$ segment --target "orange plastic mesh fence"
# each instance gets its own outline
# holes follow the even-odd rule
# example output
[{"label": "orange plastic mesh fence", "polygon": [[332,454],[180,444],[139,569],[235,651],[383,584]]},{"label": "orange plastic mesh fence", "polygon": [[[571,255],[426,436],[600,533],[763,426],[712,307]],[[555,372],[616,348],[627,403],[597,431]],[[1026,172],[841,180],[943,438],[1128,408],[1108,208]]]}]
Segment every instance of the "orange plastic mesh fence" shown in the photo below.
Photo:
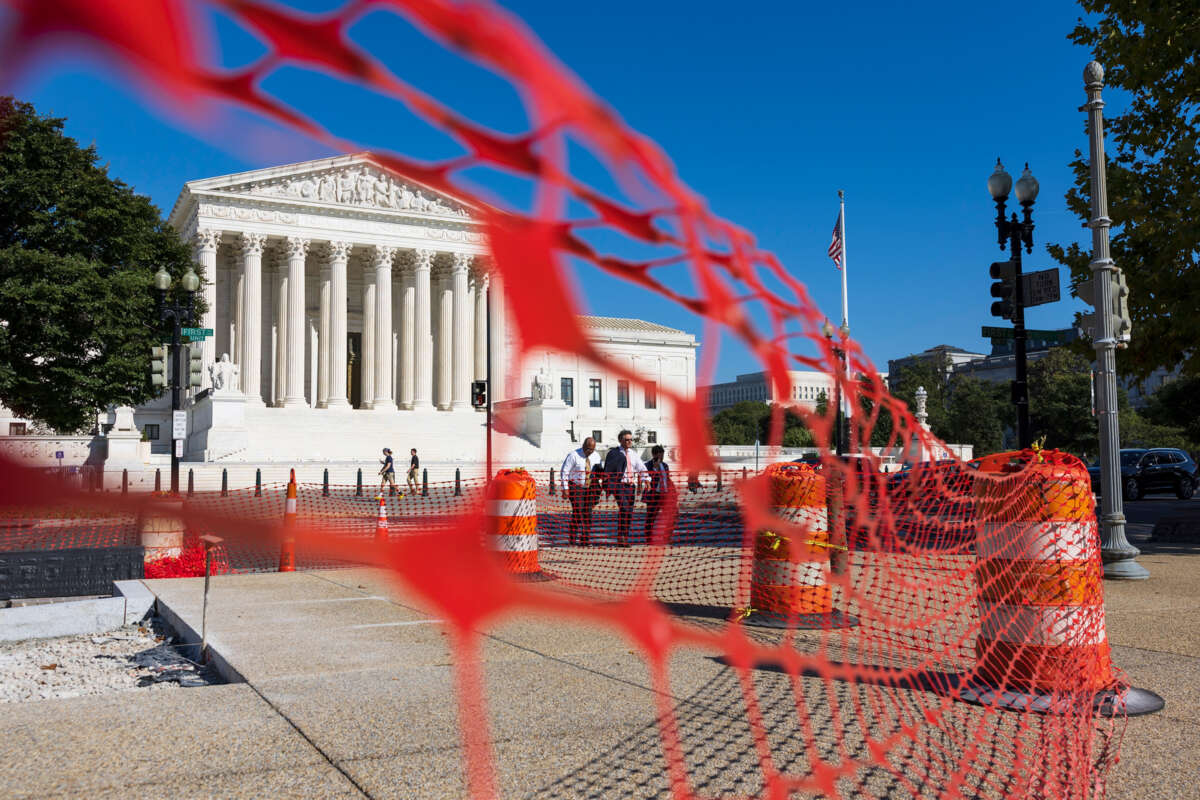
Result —
[{"label": "orange plastic mesh fence", "polygon": [[[885,476],[876,457],[823,459],[819,469],[791,469],[705,479],[696,491],[682,478],[653,502],[657,517],[646,532],[647,506],[632,487],[609,486],[565,498],[538,477],[536,498],[490,496],[480,482],[431,486],[429,497],[386,497],[387,541],[376,536],[378,502],[340,487],[302,486],[293,537],[298,568],[356,564],[384,565],[446,625],[454,644],[461,720],[488,719],[478,657],[481,631],[513,614],[547,614],[624,633],[644,660],[657,697],[657,723],[550,790],[557,795],[712,797],[1100,797],[1115,756],[1122,715],[1096,716],[1097,695],[1123,684],[1107,655],[1094,507],[1082,463],[1062,454],[1025,452],[970,466],[951,460]],[[566,266],[592,267],[679,305],[705,320],[699,384],[710,383],[720,335],[739,339],[768,372],[776,397],[789,397],[788,368],[823,370],[854,413],[847,436],[852,453],[876,438],[895,453],[938,453],[939,445],[875,377],[857,383],[846,375],[878,375],[855,342],[823,337],[820,313],[802,285],[741,228],[712,214],[651,141],[631,130],[558,63],[514,17],[490,3],[446,0],[353,0],[320,17],[252,0],[145,0],[3,0],[12,10],[0,66],[17,69],[67,32],[83,38],[182,108],[201,98],[230,102],[342,151],[362,149],[273,97],[269,77],[284,66],[313,69],[394,100],[459,143],[465,155],[432,165],[396,152],[376,152],[378,163],[471,204],[506,292],[522,353],[545,346],[603,362],[580,326]],[[351,28],[367,14],[398,15],[435,41],[507,79],[517,90],[531,128],[515,136],[490,130],[413,86],[354,40]],[[0,498],[7,515],[0,537],[5,549],[130,542],[147,498],[55,492],[35,473],[2,464]],[[284,488],[274,484],[263,491],[195,496],[179,510],[193,536],[208,531],[224,537],[221,570],[278,569]],[[658,388],[674,410],[680,443],[676,475],[711,470],[704,399]],[[268,53],[232,71],[209,60],[218,50],[193,6],[219,9],[229,25],[256,36]],[[500,794],[495,760],[487,727],[476,721],[462,728],[466,780],[475,798]],[[685,702],[674,698],[668,664],[678,650],[720,652],[727,668]],[[477,167],[520,176],[534,187],[532,211],[508,210],[469,181]],[[589,151],[616,189],[600,189],[570,172],[567,143]],[[795,408],[825,453],[830,445],[834,416]],[[492,549],[528,554],[534,545],[540,582],[516,573]],[[597,251],[596,233],[656,255],[640,261]],[[609,372],[638,384],[643,378],[615,362]],[[770,441],[782,441],[784,416],[775,415]],[[675,288],[685,271],[693,293]]]}]

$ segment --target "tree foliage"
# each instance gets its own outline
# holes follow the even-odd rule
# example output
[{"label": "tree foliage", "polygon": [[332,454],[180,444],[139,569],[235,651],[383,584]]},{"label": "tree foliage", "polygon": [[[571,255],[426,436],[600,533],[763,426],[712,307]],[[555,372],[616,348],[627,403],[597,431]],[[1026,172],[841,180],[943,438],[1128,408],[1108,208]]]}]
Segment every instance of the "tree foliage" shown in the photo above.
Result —
[{"label": "tree foliage", "polygon": [[95,411],[110,404],[138,404],[154,397],[149,380],[149,347],[161,341],[151,278],[161,265],[178,278],[192,261],[187,248],[163,221],[157,208],[122,182],[109,177],[94,147],[82,148],[63,133],[63,120],[38,115],[31,105],[0,96],[0,401],[18,416],[29,418],[62,432],[86,428]]},{"label": "tree foliage", "polygon": [[[1127,110],[1106,120],[1109,215],[1113,221],[1112,259],[1125,271],[1134,326],[1129,349],[1119,354],[1120,371],[1144,378],[1157,367],[1171,368],[1182,362],[1185,373],[1200,375],[1200,272],[1197,268],[1200,256],[1200,137],[1200,26],[1194,0],[1166,0],[1152,4],[1133,0],[1080,0],[1081,9],[1095,16],[1095,22],[1081,20],[1068,38],[1090,48],[1105,70],[1106,85],[1127,92],[1130,100]],[[1086,221],[1090,216],[1089,162],[1077,149],[1074,162],[1075,186],[1067,194],[1068,207]],[[1073,284],[1089,278],[1090,245],[1051,245],[1048,252],[1071,270]]]},{"label": "tree foliage", "polygon": [[[743,401],[714,415],[712,422],[715,443],[719,445],[753,445],[756,440],[765,446],[769,443],[773,411],[779,406],[752,401]],[[812,447],[815,440],[799,415],[781,409],[784,414],[784,428],[782,447]]]}]

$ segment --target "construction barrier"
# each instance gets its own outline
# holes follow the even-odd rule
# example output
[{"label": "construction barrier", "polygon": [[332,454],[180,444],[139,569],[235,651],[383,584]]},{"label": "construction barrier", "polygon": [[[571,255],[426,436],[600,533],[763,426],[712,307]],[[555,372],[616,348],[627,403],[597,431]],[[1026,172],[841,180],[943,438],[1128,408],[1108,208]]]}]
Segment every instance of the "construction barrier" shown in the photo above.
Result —
[{"label": "construction barrier", "polygon": [[515,577],[530,580],[546,580],[550,577],[541,571],[538,560],[538,535],[536,501],[536,484],[532,476],[523,469],[505,469],[499,471],[490,484],[486,511],[489,548],[498,555],[506,571]]},{"label": "construction barrier", "polygon": [[831,576],[830,541],[825,478],[807,464],[787,463],[774,465],[767,470],[772,511],[778,518],[805,528],[803,533],[785,535],[769,530],[759,532],[755,537],[750,594],[750,607],[744,620],[746,624],[771,627],[792,627],[808,629],[828,629],[858,624],[854,618],[834,608],[833,588],[829,581]]},{"label": "construction barrier", "polygon": [[283,535],[280,549],[279,572],[295,572],[295,542],[294,533],[297,522],[297,488],[294,468],[290,474],[290,479],[287,485],[283,526]]},{"label": "construction barrier", "polygon": [[183,502],[177,498],[162,498],[153,501],[143,508],[139,521],[139,535],[140,543],[144,549],[144,561],[148,563],[165,558],[178,558],[183,550],[186,531]]},{"label": "construction barrier", "polygon": [[378,509],[375,532],[375,541],[380,544],[387,544],[389,537],[389,533],[387,509],[385,498],[381,494],[378,498]]},{"label": "construction barrier", "polygon": [[1126,714],[1150,713],[1162,707],[1162,699],[1152,693],[1119,685],[1112,666],[1106,634],[1098,528],[1090,480],[1082,461],[1059,451],[1018,451],[994,455],[981,463],[984,479],[976,483],[978,530],[976,545],[980,625],[975,647],[977,665],[961,696],[968,701],[1025,711],[1049,712],[1084,695],[1103,713],[1112,713],[1119,703]]}]

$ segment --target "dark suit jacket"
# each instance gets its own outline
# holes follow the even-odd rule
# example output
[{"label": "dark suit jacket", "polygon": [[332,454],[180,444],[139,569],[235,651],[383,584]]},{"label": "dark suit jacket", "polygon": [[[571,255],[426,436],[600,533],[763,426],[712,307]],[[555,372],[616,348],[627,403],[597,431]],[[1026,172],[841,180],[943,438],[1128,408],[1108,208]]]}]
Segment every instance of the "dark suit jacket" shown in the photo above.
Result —
[{"label": "dark suit jacket", "polygon": [[613,447],[607,452],[604,465],[604,488],[611,494],[617,491],[627,467],[627,460],[621,447]]},{"label": "dark suit jacket", "polygon": [[670,472],[669,465],[664,461],[657,464],[652,460],[644,462],[650,476],[649,487],[648,491],[661,494],[665,494],[671,485]]}]

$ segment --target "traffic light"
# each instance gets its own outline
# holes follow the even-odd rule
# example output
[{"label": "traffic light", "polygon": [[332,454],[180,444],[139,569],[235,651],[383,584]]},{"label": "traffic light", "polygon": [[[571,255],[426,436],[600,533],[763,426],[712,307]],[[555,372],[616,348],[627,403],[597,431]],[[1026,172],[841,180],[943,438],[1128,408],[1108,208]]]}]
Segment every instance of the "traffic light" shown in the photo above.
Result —
[{"label": "traffic light", "polygon": [[151,377],[152,385],[156,387],[166,387],[168,384],[168,356],[169,348],[165,345],[160,345],[151,347],[152,354],[151,367]]},{"label": "traffic light", "polygon": [[[1118,269],[1107,272],[1110,283],[1110,311],[1112,315],[1112,336],[1117,342],[1124,343],[1130,341],[1132,324],[1128,308],[1128,291],[1123,272]],[[1098,301],[1095,278],[1080,282],[1076,288],[1076,295],[1087,304],[1097,307]],[[1098,311],[1081,315],[1080,327],[1094,340],[1099,336],[1100,329]]]},{"label": "traffic light", "polygon": [[1007,319],[1013,319],[1015,304],[1015,266],[1012,261],[992,262],[988,273],[995,281],[991,287],[991,296],[998,299],[991,306],[991,315]]},{"label": "traffic light", "polygon": [[478,408],[486,407],[487,403],[487,380],[477,380],[472,382],[471,391],[471,398],[473,407]]},{"label": "traffic light", "polygon": [[202,349],[198,346],[192,347],[188,347],[189,357],[189,376],[188,387],[198,388],[202,385],[203,363]]}]

